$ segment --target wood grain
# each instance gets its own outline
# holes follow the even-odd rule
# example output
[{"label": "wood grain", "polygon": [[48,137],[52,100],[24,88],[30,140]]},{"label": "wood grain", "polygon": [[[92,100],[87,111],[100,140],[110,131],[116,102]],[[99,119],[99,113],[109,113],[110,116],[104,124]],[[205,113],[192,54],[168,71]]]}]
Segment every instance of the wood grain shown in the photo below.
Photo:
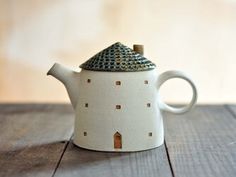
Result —
[{"label": "wood grain", "polygon": [[60,165],[54,177],[68,177],[72,176],[83,177],[110,177],[114,176],[121,177],[158,177],[156,176],[165,177],[172,177],[164,145],[159,148],[147,151],[131,153],[111,153],[99,152],[91,151],[80,148],[76,146],[71,143],[66,150]]},{"label": "wood grain", "polygon": [[70,139],[73,129],[73,113],[72,108],[68,105],[25,104],[20,105],[16,104],[14,105],[0,104],[0,176],[18,176],[16,177],[24,176],[52,176],[62,153],[68,140]]},{"label": "wood grain", "polygon": [[236,105],[216,106],[198,106],[190,112],[186,114],[177,116],[172,114],[164,113],[165,131],[165,142],[166,146],[162,146],[153,150],[133,153],[112,153],[98,152],[82,149],[68,142],[71,137],[73,130],[74,116],[72,107],[68,105],[28,104],[0,104],[0,176],[53,176],[58,177],[63,176],[67,177],[72,176],[92,177],[121,176],[150,177],[154,176],[167,177],[196,177],[236,177]]},{"label": "wood grain", "polygon": [[223,106],[198,106],[193,111],[183,115],[178,116],[165,113],[165,138],[169,156],[175,177],[223,177],[236,177],[236,120],[228,110]]},{"label": "wood grain", "polygon": [[225,107],[232,115],[236,120],[236,105],[225,105]]}]

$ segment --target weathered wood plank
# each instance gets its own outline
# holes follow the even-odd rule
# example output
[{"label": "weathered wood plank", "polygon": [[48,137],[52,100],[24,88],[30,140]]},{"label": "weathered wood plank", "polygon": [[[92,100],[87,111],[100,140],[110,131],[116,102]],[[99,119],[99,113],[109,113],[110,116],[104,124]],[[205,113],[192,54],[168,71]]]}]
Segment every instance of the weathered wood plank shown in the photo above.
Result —
[{"label": "weathered wood plank", "polygon": [[165,113],[165,138],[172,167],[175,177],[219,177],[236,177],[236,120],[228,110],[223,106],[197,106],[194,110],[187,114],[178,116]]},{"label": "weathered wood plank", "polygon": [[[63,151],[65,144],[63,141],[67,141],[71,136],[73,127],[73,113],[71,107],[67,105],[0,105],[0,176],[51,176]],[[236,106],[229,106],[230,110],[222,106],[199,106],[191,112],[185,115],[178,116],[169,114],[165,114],[166,142],[171,163],[176,177],[181,176],[207,176],[219,176],[234,177],[236,173],[236,120],[233,116],[236,111]],[[55,176],[141,176],[171,176],[171,172],[169,166],[164,146],[148,151],[133,153],[111,153],[95,152],[82,149],[70,144],[63,157]]]},{"label": "weathered wood plank", "polygon": [[0,104],[0,176],[18,176],[16,177],[25,176],[36,176],[34,177],[43,176],[52,176],[62,153],[66,143],[71,137],[73,129],[73,113],[72,108],[68,105],[24,104]]},{"label": "weathered wood plank", "polygon": [[165,177],[170,177],[172,176],[168,162],[168,161],[164,145],[159,148],[147,151],[131,153],[112,153],[98,152],[82,149],[70,143],[63,157],[60,165],[54,177],[68,177],[72,176],[83,177],[124,177],[158,177],[156,176]]},{"label": "weathered wood plank", "polygon": [[228,109],[229,113],[230,111],[231,113],[234,117],[236,120],[236,105],[225,105],[226,109]]}]

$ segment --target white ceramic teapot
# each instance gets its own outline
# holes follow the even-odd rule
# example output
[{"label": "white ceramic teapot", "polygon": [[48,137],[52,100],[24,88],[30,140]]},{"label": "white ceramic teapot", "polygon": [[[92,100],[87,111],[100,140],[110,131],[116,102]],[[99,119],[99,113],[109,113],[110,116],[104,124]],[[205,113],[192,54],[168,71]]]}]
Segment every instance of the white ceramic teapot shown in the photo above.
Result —
[{"label": "white ceramic teapot", "polygon": [[[136,45],[133,50],[118,42],[100,52],[81,65],[82,70],[78,73],[56,63],[52,67],[47,74],[53,76],[59,80],[65,85],[76,115],[75,120],[74,137],[73,142],[80,147],[93,150],[104,151],[138,151],[145,150],[157,147],[163,144],[164,138],[162,110],[178,114],[187,112],[193,107],[197,99],[197,90],[192,80],[185,74],[179,71],[168,71],[158,75],[155,64],[145,58],[142,54],[141,46]],[[173,107],[166,104],[160,99],[159,92],[160,86],[167,80],[172,78],[181,78],[185,80],[191,85],[193,92],[192,100],[188,105],[180,108]]]}]

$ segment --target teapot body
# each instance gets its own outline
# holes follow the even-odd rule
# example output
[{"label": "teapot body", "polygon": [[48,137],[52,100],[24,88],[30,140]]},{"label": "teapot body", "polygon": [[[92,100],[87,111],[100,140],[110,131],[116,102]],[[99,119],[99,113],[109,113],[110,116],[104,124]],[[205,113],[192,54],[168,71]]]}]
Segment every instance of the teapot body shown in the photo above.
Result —
[{"label": "teapot body", "polygon": [[87,149],[102,151],[138,151],[145,150],[157,147],[163,144],[164,138],[163,125],[163,121],[159,105],[159,94],[157,86],[158,75],[156,69],[148,71],[132,72],[107,72],[82,70],[79,76],[79,97],[75,111],[76,115],[75,121],[74,144]]},{"label": "teapot body", "polygon": [[[47,75],[52,75],[64,84],[67,90],[71,102],[75,112],[74,144],[87,149],[101,151],[127,152],[132,151],[138,151],[150,149],[157,147],[163,144],[164,140],[164,134],[163,121],[161,112],[166,111],[178,114],[184,113],[190,110],[195,104],[197,100],[197,90],[194,83],[191,78],[181,71],[168,71],[158,75],[155,64],[143,56],[142,46],[138,45],[134,45],[134,50],[118,42],[98,53],[81,65],[82,71],[79,73],[69,69],[57,63],[48,71]],[[179,78],[183,79],[189,83],[193,91],[193,95],[189,104],[179,108],[173,107],[164,103],[160,98],[159,93],[159,89],[164,82],[173,78]]]}]

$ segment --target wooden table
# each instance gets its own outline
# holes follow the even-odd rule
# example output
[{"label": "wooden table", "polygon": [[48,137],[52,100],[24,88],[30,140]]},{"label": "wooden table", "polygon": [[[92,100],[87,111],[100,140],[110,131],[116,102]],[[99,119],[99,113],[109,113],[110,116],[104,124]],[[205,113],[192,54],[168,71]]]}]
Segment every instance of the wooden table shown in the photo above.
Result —
[{"label": "wooden table", "polygon": [[39,176],[48,177],[72,176],[85,177],[130,177],[128,176],[137,177],[196,177],[236,177],[236,106],[230,105],[205,105],[197,106],[192,112],[182,115],[174,115],[165,113],[164,117],[165,127],[165,144],[158,148],[147,151],[132,153],[114,153],[94,152],[79,148],[73,145],[71,141],[73,133],[73,124],[74,118],[73,111],[70,105],[56,104],[0,104],[0,176],[11,176],[24,177],[31,176],[35,177]]}]

